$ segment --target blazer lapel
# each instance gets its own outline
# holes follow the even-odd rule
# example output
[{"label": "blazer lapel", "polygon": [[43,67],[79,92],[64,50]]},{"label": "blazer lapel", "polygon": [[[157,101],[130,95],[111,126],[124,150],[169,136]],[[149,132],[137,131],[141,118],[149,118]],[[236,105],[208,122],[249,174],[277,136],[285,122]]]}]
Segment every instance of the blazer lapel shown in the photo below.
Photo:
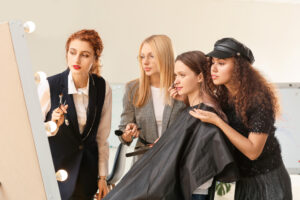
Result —
[{"label": "blazer lapel", "polygon": [[[68,104],[67,114],[67,118],[70,124],[68,125],[71,126],[73,128],[77,136],[80,137],[80,133],[78,123],[76,109],[74,103],[73,96],[72,94],[68,94],[68,74],[70,73],[66,73],[66,75],[64,78],[63,93],[63,102],[66,101],[67,106]],[[65,100],[64,98],[65,96]]]},{"label": "blazer lapel", "polygon": [[83,138],[88,132],[92,126],[94,121],[94,118],[97,112],[97,104],[96,106],[97,100],[97,90],[95,84],[95,83],[92,76],[90,74],[89,81],[89,100],[87,112],[87,118],[86,125],[84,129],[83,136],[82,134]]},{"label": "blazer lapel", "polygon": [[174,100],[172,100],[172,106],[171,106],[167,104],[164,107],[163,115],[162,124],[162,133],[164,133],[168,126],[170,119],[171,115],[174,105],[175,101],[174,103]]},{"label": "blazer lapel", "polygon": [[149,98],[149,100],[147,104],[145,106],[146,113],[147,111],[149,115],[148,121],[149,125],[151,125],[153,127],[152,136],[154,140],[153,141],[157,139],[158,138],[158,134],[156,120],[155,115],[153,102],[152,95],[152,93]]}]

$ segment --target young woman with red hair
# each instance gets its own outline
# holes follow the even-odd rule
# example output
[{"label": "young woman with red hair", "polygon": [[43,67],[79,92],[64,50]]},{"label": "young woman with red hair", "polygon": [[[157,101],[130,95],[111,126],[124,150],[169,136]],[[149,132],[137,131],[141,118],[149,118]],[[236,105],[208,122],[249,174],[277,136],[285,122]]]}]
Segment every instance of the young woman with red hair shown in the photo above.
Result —
[{"label": "young woman with red hair", "polygon": [[108,165],[109,147],[107,141],[110,132],[112,103],[112,94],[110,86],[100,75],[100,66],[99,61],[103,48],[102,41],[97,32],[93,30],[82,30],[72,34],[67,41],[66,46],[66,57],[68,68],[63,72],[50,77],[41,86],[39,91],[40,101],[45,121],[53,121],[58,125],[53,137],[49,137],[49,142],[55,169],[56,170],[63,169],[67,171],[68,177],[66,181],[62,182],[58,182],[62,200],[92,200],[98,188],[100,193],[98,199],[107,194],[106,177],[108,173]]},{"label": "young woman with red hair", "polygon": [[219,127],[224,133],[236,149],[235,153],[235,157],[240,173],[240,178],[236,183],[235,200],[291,200],[292,198],[290,178],[284,165],[282,160],[280,146],[278,141],[275,136],[275,117],[279,109],[279,105],[271,84],[267,82],[263,76],[252,66],[254,59],[252,51],[243,44],[232,38],[223,38],[215,43],[213,51],[208,54],[211,59],[211,77],[210,82],[206,82],[211,91],[212,96],[214,96],[227,116],[229,123],[227,123],[214,113],[198,109],[190,112],[190,114],[204,122],[210,123]]}]

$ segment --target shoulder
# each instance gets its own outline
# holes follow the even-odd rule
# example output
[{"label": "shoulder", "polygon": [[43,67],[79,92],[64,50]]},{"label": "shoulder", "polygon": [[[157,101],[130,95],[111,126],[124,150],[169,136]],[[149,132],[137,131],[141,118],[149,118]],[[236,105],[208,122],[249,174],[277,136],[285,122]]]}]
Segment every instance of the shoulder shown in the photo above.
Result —
[{"label": "shoulder", "polygon": [[135,92],[139,87],[139,79],[135,79],[135,80],[130,81],[125,84],[125,95],[133,95]]},{"label": "shoulder", "polygon": [[95,74],[91,74],[91,78],[92,77],[90,81],[92,80],[96,87],[101,90],[105,89],[106,92],[104,93],[108,94],[106,93],[111,90],[111,89],[108,82],[101,76],[99,76]]},{"label": "shoulder", "polygon": [[125,88],[128,89],[137,89],[139,85],[139,79],[136,79],[132,80],[126,83]]},{"label": "shoulder", "polygon": [[97,84],[107,84],[107,83],[103,77],[101,76],[99,76],[95,74],[91,74],[91,75],[93,79],[96,83]]},{"label": "shoulder", "polygon": [[92,80],[94,81],[96,86],[99,90],[103,90],[105,87],[105,96],[111,96],[112,94],[112,90],[110,85],[108,81],[107,81],[101,76],[95,75],[97,74],[92,74],[91,77],[92,75]]},{"label": "shoulder", "polygon": [[207,111],[213,112],[217,114],[217,112],[215,108],[211,105],[206,103],[202,103],[199,105],[200,109]]},{"label": "shoulder", "polygon": [[62,72],[51,76],[47,78],[49,81],[54,81],[58,80],[63,79],[68,76],[69,72],[69,69],[66,70]]},{"label": "shoulder", "polygon": [[112,90],[110,84],[109,85],[108,81],[105,80],[105,85],[106,95],[111,95],[112,94]]},{"label": "shoulder", "polygon": [[271,98],[269,95],[265,94],[264,93],[264,97],[253,97],[251,102],[250,103],[246,113],[247,113],[248,117],[249,117],[254,114],[257,115],[257,114],[264,115],[274,115],[275,111],[274,112],[273,106],[271,103]]},{"label": "shoulder", "polygon": [[67,80],[69,72],[69,69],[66,70],[58,74],[51,76],[47,78],[49,84],[50,90],[56,89],[54,90],[61,88],[65,84],[65,80]]},{"label": "shoulder", "polygon": [[187,106],[183,101],[173,100],[172,99],[173,102],[172,103],[173,109],[176,109],[181,110],[186,108]]}]

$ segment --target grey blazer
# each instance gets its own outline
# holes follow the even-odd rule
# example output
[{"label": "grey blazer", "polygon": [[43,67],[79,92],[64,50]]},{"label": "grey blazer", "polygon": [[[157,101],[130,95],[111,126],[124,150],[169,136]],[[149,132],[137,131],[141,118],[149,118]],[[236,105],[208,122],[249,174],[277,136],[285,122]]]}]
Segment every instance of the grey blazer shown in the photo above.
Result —
[{"label": "grey blazer", "polygon": [[[121,115],[121,121],[119,127],[120,131],[124,131],[128,123],[135,123],[140,129],[141,127],[140,133],[140,137],[144,140],[149,143],[153,143],[158,137],[158,133],[154,111],[153,101],[151,95],[146,104],[142,107],[138,108],[134,106],[132,102],[134,93],[138,87],[138,80],[134,80],[126,84],[125,93],[123,97],[123,111]],[[164,106],[162,125],[162,133],[173,123],[178,115],[186,106],[183,102],[173,100],[172,105],[173,106],[167,105]],[[144,146],[144,145],[139,138],[136,144],[136,147]],[[125,142],[121,137],[119,137],[122,143],[129,145],[131,144]]]}]

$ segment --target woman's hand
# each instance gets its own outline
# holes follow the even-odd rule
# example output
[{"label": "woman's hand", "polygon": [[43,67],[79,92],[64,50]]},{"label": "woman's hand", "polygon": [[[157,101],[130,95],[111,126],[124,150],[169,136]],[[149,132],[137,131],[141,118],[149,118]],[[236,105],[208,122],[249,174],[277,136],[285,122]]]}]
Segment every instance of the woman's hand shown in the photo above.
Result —
[{"label": "woman's hand", "polygon": [[199,119],[203,122],[210,123],[215,125],[218,126],[218,123],[221,118],[216,114],[212,112],[206,111],[199,109],[194,109],[188,112],[194,117]]},{"label": "woman's hand", "polygon": [[106,196],[108,192],[107,182],[106,181],[106,177],[100,177],[100,179],[98,181],[98,186],[99,192],[97,196],[97,200],[100,200]]},{"label": "woman's hand", "polygon": [[172,87],[171,86],[168,90],[170,94],[171,97],[176,100],[180,101],[184,101],[188,98],[184,95],[179,95],[177,90],[175,89],[177,88]]},{"label": "woman's hand", "polygon": [[127,125],[124,132],[121,137],[122,137],[122,139],[126,142],[130,142],[134,139],[132,138],[137,138],[139,136],[140,132],[138,129],[137,125],[134,123],[131,123],[127,124]]},{"label": "woman's hand", "polygon": [[61,105],[61,106],[53,110],[52,114],[51,121],[53,121],[57,124],[57,128],[59,128],[64,122],[64,114],[68,113],[67,112],[68,105]]}]

